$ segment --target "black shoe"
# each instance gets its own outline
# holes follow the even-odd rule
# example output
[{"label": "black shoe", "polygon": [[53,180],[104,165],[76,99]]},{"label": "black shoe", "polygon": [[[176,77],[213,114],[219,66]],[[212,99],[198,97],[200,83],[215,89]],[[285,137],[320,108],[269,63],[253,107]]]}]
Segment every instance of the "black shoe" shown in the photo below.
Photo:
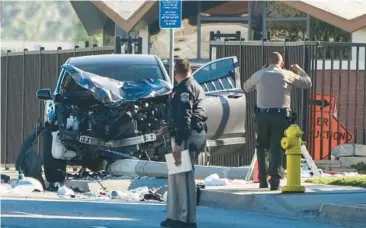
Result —
[{"label": "black shoe", "polygon": [[196,223],[187,223],[181,222],[181,223],[180,227],[183,228],[197,228],[197,227]]},{"label": "black shoe", "polygon": [[279,190],[280,180],[279,178],[271,178],[269,182],[270,184],[270,190]]},{"label": "black shoe", "polygon": [[268,183],[267,182],[265,183],[260,183],[259,188],[268,188]]},{"label": "black shoe", "polygon": [[166,219],[166,220],[160,223],[160,226],[164,228],[176,228],[181,227],[180,222],[176,220],[168,219]]}]

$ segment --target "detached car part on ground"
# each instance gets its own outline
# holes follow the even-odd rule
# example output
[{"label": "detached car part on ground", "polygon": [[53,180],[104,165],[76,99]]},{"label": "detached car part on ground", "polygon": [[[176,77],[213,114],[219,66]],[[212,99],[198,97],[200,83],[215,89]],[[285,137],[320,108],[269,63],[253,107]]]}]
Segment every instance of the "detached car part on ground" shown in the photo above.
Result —
[{"label": "detached car part on ground", "polygon": [[[40,173],[40,162],[31,148],[39,135],[43,135],[43,144],[42,149],[44,170],[47,182],[62,182],[66,175],[66,164],[83,166],[93,171],[105,170],[108,165],[119,159],[132,158],[156,161],[164,161],[164,155],[170,151],[170,140],[171,122],[169,102],[169,95],[172,90],[172,86],[163,64],[158,57],[150,55],[100,55],[70,58],[63,66],[54,93],[47,89],[40,89],[37,93],[38,98],[45,101],[44,123],[39,125],[32,135],[25,140],[17,161],[17,169],[38,179],[42,179]],[[245,121],[237,121],[245,116],[245,97],[243,92],[240,88],[240,81],[236,58],[232,57],[208,63],[196,71],[194,75],[204,88],[207,96],[206,106],[209,118],[208,123],[208,144],[211,150],[220,153],[224,153],[232,146],[237,149],[244,145]]]}]

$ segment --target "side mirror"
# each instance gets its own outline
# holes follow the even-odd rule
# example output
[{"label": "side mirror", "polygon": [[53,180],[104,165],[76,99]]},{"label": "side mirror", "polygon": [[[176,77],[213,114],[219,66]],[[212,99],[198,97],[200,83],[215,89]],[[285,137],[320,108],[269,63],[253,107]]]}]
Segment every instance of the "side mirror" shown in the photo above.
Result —
[{"label": "side mirror", "polygon": [[52,96],[51,91],[50,89],[39,89],[36,94],[37,98],[41,100],[52,100]]}]

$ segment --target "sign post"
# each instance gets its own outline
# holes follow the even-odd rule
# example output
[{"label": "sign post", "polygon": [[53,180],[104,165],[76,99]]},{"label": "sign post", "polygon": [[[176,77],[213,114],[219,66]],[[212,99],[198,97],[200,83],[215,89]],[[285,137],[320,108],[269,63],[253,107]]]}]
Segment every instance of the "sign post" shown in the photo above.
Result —
[{"label": "sign post", "polygon": [[172,82],[173,86],[174,84],[174,29],[180,29],[182,25],[182,0],[162,0],[160,1],[159,2],[159,25],[160,29],[169,29],[170,31],[170,51],[169,72]]}]

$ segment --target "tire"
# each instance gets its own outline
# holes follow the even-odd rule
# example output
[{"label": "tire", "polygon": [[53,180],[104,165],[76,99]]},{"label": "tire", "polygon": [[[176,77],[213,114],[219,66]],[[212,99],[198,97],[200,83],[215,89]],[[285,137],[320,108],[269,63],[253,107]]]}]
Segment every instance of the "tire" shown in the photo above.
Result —
[{"label": "tire", "polygon": [[52,153],[52,141],[51,128],[47,128],[43,134],[43,159],[44,171],[46,179],[49,183],[62,182],[65,180],[66,166],[66,161],[61,160],[53,158]]}]

